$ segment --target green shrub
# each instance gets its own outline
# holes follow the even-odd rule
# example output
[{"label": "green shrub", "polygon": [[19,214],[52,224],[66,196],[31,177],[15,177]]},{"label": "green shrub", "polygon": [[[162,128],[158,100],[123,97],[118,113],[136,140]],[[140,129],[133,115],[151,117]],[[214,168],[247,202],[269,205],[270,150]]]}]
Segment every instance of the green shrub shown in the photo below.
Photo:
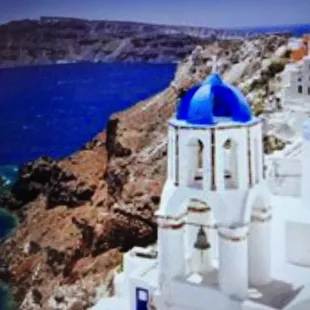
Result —
[{"label": "green shrub", "polygon": [[257,116],[261,115],[264,111],[264,105],[262,104],[258,104],[253,107],[253,112],[255,116]]},{"label": "green shrub", "polygon": [[246,95],[250,92],[251,88],[251,85],[246,85],[242,88],[242,92]]},{"label": "green shrub", "polygon": [[268,77],[264,74],[262,74],[260,78],[253,80],[250,86],[250,91],[252,91],[258,88],[262,88],[266,86],[267,85],[269,81]]}]

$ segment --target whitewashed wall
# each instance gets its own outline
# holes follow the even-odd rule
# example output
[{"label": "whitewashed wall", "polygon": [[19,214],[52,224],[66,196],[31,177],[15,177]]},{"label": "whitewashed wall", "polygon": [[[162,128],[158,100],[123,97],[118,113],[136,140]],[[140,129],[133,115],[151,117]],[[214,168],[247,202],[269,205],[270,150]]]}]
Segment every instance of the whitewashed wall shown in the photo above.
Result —
[{"label": "whitewashed wall", "polygon": [[301,174],[302,172],[301,161],[297,159],[287,158],[278,158],[272,159],[267,161],[268,169],[268,177],[267,181],[271,191],[274,195],[300,197],[301,193]]},{"label": "whitewashed wall", "polygon": [[[283,103],[287,105],[294,104],[301,104],[310,102],[310,58],[306,57],[301,63],[297,64],[291,64],[287,65],[286,69],[282,75],[282,99]],[[302,91],[300,94],[298,87],[302,87]]]},{"label": "whitewashed wall", "polygon": [[310,245],[309,241],[310,229],[310,223],[301,223],[297,221],[288,221],[286,224],[286,254],[287,260],[291,263],[309,267],[310,265]]},{"label": "whitewashed wall", "polygon": [[172,303],[171,308],[169,306],[169,310],[199,310],[212,309],[215,304],[217,310],[241,310],[242,301],[233,300],[223,294],[216,285],[208,284],[210,285],[200,285],[192,284],[188,282],[180,280],[176,280],[171,283],[171,295],[170,295]]}]

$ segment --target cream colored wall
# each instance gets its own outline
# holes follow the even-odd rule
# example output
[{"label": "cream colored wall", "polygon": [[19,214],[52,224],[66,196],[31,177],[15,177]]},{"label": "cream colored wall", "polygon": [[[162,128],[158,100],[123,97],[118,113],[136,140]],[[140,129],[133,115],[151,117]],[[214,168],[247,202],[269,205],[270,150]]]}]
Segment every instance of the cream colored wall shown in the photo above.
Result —
[{"label": "cream colored wall", "polygon": [[309,241],[310,231],[310,217],[309,222],[302,223],[298,221],[291,220],[286,223],[286,254],[287,260],[291,263],[300,265],[310,267],[310,245]]}]

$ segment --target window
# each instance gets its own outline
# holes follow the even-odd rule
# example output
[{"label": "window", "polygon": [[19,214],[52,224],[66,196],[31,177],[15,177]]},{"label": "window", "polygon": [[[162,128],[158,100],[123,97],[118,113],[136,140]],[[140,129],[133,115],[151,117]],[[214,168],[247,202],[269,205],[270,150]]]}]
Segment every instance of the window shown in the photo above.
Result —
[{"label": "window", "polygon": [[303,90],[302,91],[302,86],[300,84],[298,87],[298,93],[300,93],[301,94]]},{"label": "window", "polygon": [[198,140],[192,140],[188,145],[188,155],[191,160],[188,165],[188,182],[189,186],[192,186],[196,188],[202,188],[203,180],[203,162],[204,146],[201,140],[196,139]]},{"label": "window", "polygon": [[259,143],[258,139],[254,139],[254,164],[255,172],[254,170],[255,179],[255,183],[258,183],[260,178],[260,160],[259,147]]},{"label": "window", "polygon": [[198,151],[198,166],[196,171],[195,180],[202,180],[203,161],[203,144],[199,139],[198,141],[199,148]]},{"label": "window", "polygon": [[308,95],[310,95],[310,87],[308,87]]},{"label": "window", "polygon": [[238,170],[237,163],[238,165],[237,158],[237,146],[235,142],[230,139],[227,139],[223,145],[222,147],[224,164],[224,180],[225,188],[227,189],[238,188]]},{"label": "window", "polygon": [[301,82],[302,80],[300,76],[298,79],[298,82]]},{"label": "window", "polygon": [[231,143],[232,143],[230,139],[228,139],[223,145],[225,154],[224,157],[224,178],[227,179],[231,179],[232,175],[231,176],[230,161],[230,157]]}]

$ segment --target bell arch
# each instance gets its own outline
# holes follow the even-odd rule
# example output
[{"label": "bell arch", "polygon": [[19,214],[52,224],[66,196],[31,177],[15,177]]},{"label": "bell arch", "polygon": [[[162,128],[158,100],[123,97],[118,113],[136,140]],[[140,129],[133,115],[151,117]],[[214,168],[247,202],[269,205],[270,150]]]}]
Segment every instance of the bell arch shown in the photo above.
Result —
[{"label": "bell arch", "polygon": [[203,141],[199,138],[191,138],[187,143],[186,148],[187,146],[187,154],[189,161],[188,159],[188,163],[187,170],[188,168],[187,179],[187,185],[193,187],[202,188],[204,177],[204,153],[205,149]]},{"label": "bell arch", "polygon": [[223,165],[223,171],[224,185],[225,189],[234,189],[238,188],[239,184],[238,160],[238,147],[237,142],[230,138],[229,138],[225,140],[225,141],[222,145]]},{"label": "bell arch", "polygon": [[187,264],[189,273],[206,273],[214,267],[214,260],[217,259],[218,243],[216,225],[211,206],[204,200],[192,198],[188,202],[187,214],[185,222],[185,243]]}]

